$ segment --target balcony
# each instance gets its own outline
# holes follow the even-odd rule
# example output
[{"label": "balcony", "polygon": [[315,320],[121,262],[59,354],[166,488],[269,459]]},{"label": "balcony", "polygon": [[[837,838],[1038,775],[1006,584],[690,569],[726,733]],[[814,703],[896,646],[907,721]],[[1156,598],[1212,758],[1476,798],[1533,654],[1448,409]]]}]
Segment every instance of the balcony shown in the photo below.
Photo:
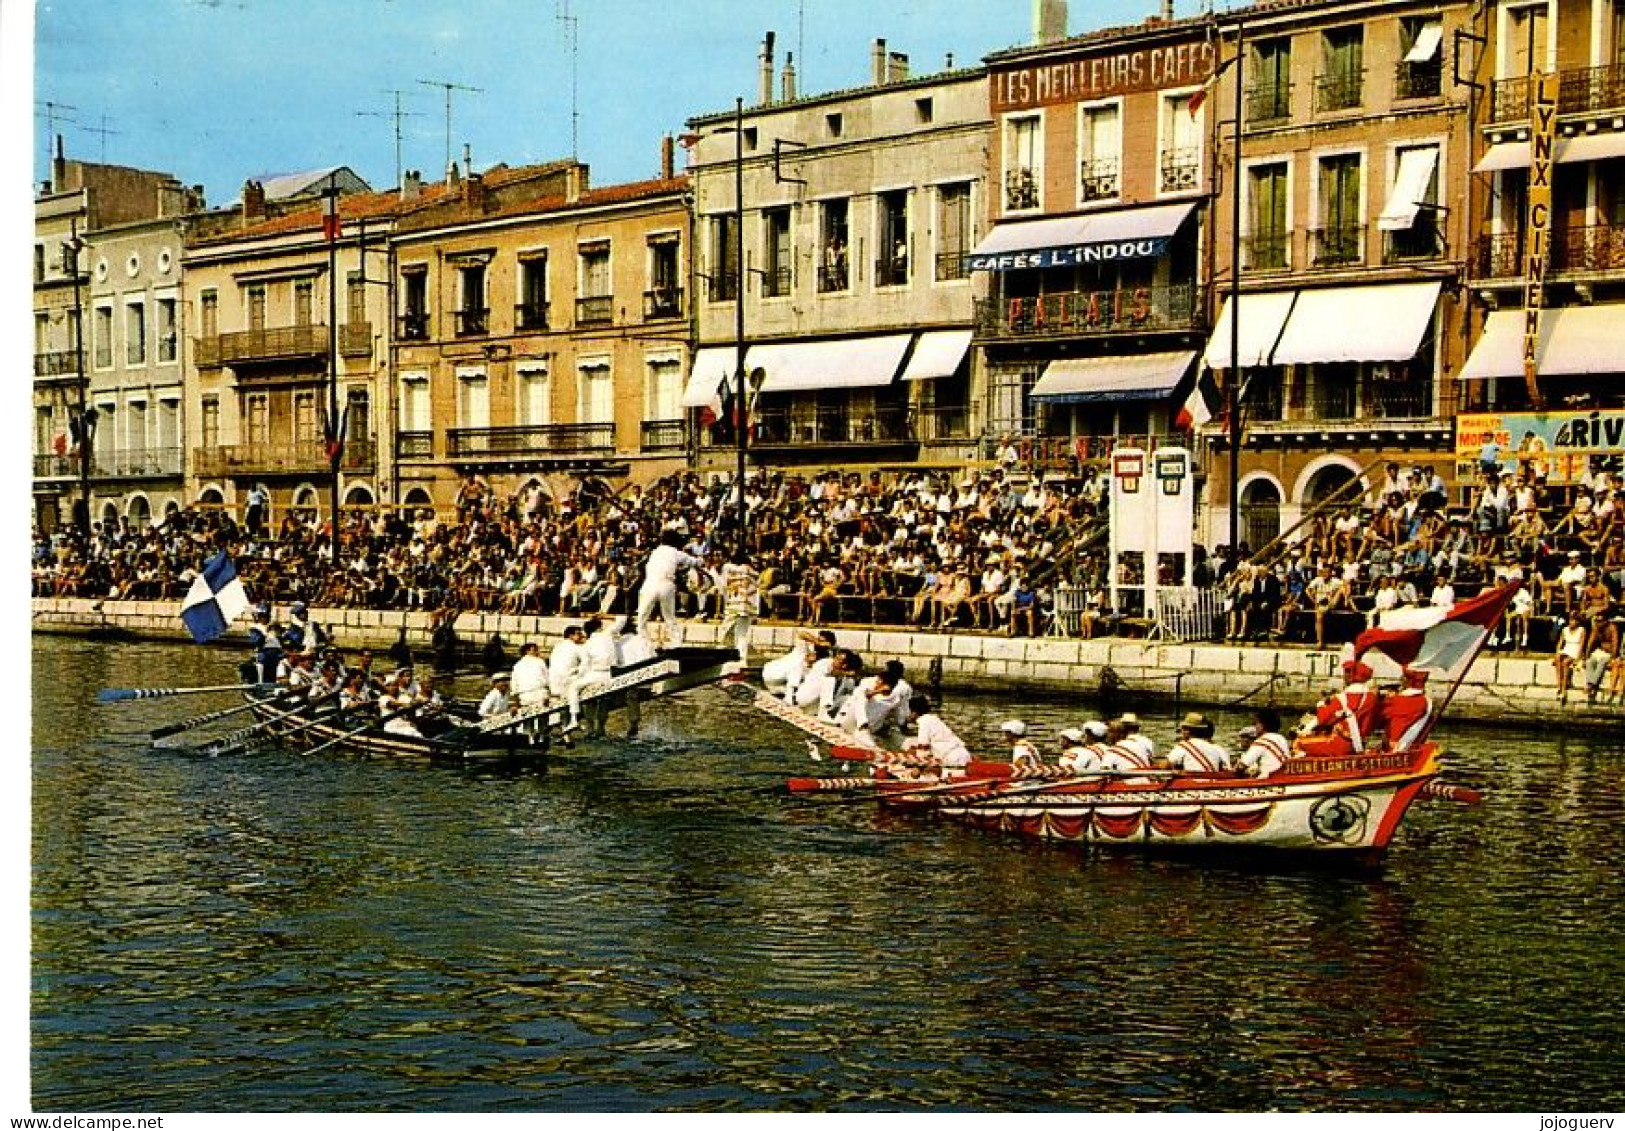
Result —
[{"label": "balcony", "polygon": [[875,286],[904,286],[909,282],[908,261],[906,254],[878,258],[875,262]]},{"label": "balcony", "polygon": [[1442,59],[1437,53],[1431,61],[1414,63],[1402,61],[1396,65],[1395,78],[1395,100],[1435,98],[1440,96],[1442,89]]},{"label": "balcony", "polygon": [[36,377],[49,378],[78,377],[80,370],[77,351],[72,350],[39,352],[34,355],[34,373]]},{"label": "balcony", "polygon": [[198,365],[226,365],[281,361],[323,357],[329,352],[329,329],[320,323],[223,333],[213,338],[198,339]]},{"label": "balcony", "polygon": [[1283,231],[1277,231],[1242,237],[1244,271],[1266,271],[1285,270],[1290,267],[1291,233]]},{"label": "balcony", "polygon": [[615,451],[615,426],[611,423],[540,425],[447,430],[447,457],[453,460],[520,461],[589,454],[609,454]]},{"label": "balcony", "polygon": [[545,302],[518,303],[515,307],[514,324],[516,332],[546,332],[549,328],[549,305]]},{"label": "balcony", "polygon": [[1330,268],[1357,265],[1364,261],[1364,224],[1344,224],[1312,229],[1310,233],[1310,261],[1312,266],[1318,268]]},{"label": "balcony", "polygon": [[972,438],[972,426],[971,411],[968,406],[944,406],[916,410],[913,415],[913,430],[916,437],[923,442],[963,441]]},{"label": "balcony", "polygon": [[738,295],[739,277],[737,271],[728,271],[707,278],[708,290],[708,300],[714,303],[734,301]]},{"label": "balcony", "polygon": [[[1563,70],[1559,72],[1558,110],[1561,115],[1597,113],[1625,108],[1625,63],[1608,66]],[[1530,82],[1526,75],[1496,81],[1491,88],[1488,124],[1497,124],[1524,120],[1529,117]]]},{"label": "balcony", "polygon": [[1383,263],[1391,264],[1441,258],[1444,254],[1443,242],[1434,219],[1428,213],[1419,213],[1410,228],[1383,232]]},{"label": "balcony", "polygon": [[684,311],[683,292],[682,288],[671,286],[653,288],[643,292],[643,317],[644,321],[682,317]]},{"label": "balcony", "polygon": [[434,433],[430,431],[399,431],[395,437],[395,457],[397,461],[415,461],[434,459]]},{"label": "balcony", "polygon": [[681,450],[686,446],[687,434],[686,422],[682,419],[642,420],[640,431],[640,446],[642,451],[660,451]]},{"label": "balcony", "polygon": [[361,321],[351,321],[340,327],[339,350],[344,357],[371,357],[373,344],[372,329],[369,322]]},{"label": "balcony", "polygon": [[613,323],[614,317],[614,301],[612,295],[596,295],[592,296],[577,297],[574,322],[578,326],[604,325]]},{"label": "balcony", "polygon": [[1318,75],[1315,82],[1315,109],[1317,113],[1341,111],[1358,108],[1363,102],[1364,68],[1349,72]]},{"label": "balcony", "polygon": [[1499,279],[1520,277],[1526,268],[1523,259],[1525,241],[1522,228],[1513,231],[1480,235],[1476,242],[1474,256],[1474,276],[1479,279]]},{"label": "balcony", "polygon": [[80,473],[79,460],[73,456],[50,454],[34,454],[33,459],[33,479],[76,479]]},{"label": "balcony", "polygon": [[458,337],[485,336],[489,331],[489,308],[482,307],[478,308],[465,308],[454,312],[454,334]]},{"label": "balcony", "polygon": [[1194,330],[1202,327],[1202,318],[1193,284],[1116,290],[1064,292],[1035,296],[980,300],[975,303],[976,336],[986,339],[1091,336],[1103,334]]},{"label": "balcony", "polygon": [[429,315],[424,311],[409,311],[399,316],[397,332],[399,340],[403,342],[414,342],[427,341],[429,337]]},{"label": "balcony", "polygon": [[183,449],[179,447],[124,449],[93,455],[91,473],[94,478],[143,478],[180,476],[183,470]]},{"label": "balcony", "polygon": [[1257,128],[1281,124],[1290,119],[1292,112],[1291,86],[1284,83],[1271,83],[1248,88],[1244,92],[1244,112],[1246,124],[1250,127]]},{"label": "balcony", "polygon": [[786,297],[791,293],[792,283],[792,273],[790,268],[785,267],[763,271],[761,282],[761,295],[765,298]]},{"label": "balcony", "polygon": [[1550,270],[1555,273],[1596,273],[1625,270],[1625,228],[1607,225],[1573,227],[1554,231],[1552,240]]},{"label": "balcony", "polygon": [[1012,169],[1005,174],[1005,211],[1028,210],[1038,208],[1040,203],[1039,187],[1036,172],[1032,169]]},{"label": "balcony", "polygon": [[1080,168],[1080,201],[1085,204],[1119,198],[1121,189],[1120,164],[1117,159],[1098,159],[1082,162]]},{"label": "balcony", "polygon": [[1159,185],[1160,191],[1165,193],[1193,191],[1199,187],[1199,180],[1201,151],[1199,146],[1165,151],[1161,156]]},{"label": "balcony", "polygon": [[965,268],[965,249],[955,251],[939,252],[935,258],[935,280],[940,281],[951,281],[964,279],[969,276]]},{"label": "balcony", "polygon": [[826,264],[818,269],[818,292],[823,293],[845,292],[849,287],[849,276],[846,263],[842,260],[833,264]]},{"label": "balcony", "polygon": [[[325,443],[318,441],[298,441],[290,444],[254,443],[194,448],[192,461],[195,474],[201,476],[328,474],[331,466]],[[345,441],[340,465],[342,470],[353,472],[371,472],[376,465],[376,446],[372,440]]]},{"label": "balcony", "polygon": [[756,414],[751,444],[761,447],[775,446],[838,445],[859,446],[881,444],[911,443],[915,441],[907,408],[902,406],[888,406],[870,411],[856,412],[846,406],[824,406],[804,409],[783,408],[760,411]]}]

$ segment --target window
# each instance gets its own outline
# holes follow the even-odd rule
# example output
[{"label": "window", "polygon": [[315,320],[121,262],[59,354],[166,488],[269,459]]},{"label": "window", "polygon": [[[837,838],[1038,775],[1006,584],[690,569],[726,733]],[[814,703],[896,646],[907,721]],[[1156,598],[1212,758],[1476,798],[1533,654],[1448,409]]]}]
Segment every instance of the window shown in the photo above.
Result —
[{"label": "window", "polygon": [[1339,154],[1320,158],[1318,182],[1320,225],[1312,234],[1314,241],[1313,266],[1343,266],[1363,261],[1363,214],[1361,198],[1361,156],[1357,154]]},{"label": "window", "polygon": [[147,362],[147,328],[145,304],[141,301],[127,302],[125,308],[126,317],[125,336],[127,365],[141,365]]},{"label": "window", "polygon": [[1613,0],[1609,20],[1611,50],[1606,56],[1614,66],[1625,65],[1625,0]]},{"label": "window", "polygon": [[1001,433],[1031,434],[1034,422],[1030,392],[1037,379],[1037,372],[1033,367],[1020,366],[1016,367],[1001,366],[992,368],[989,374],[989,391],[990,399],[988,425],[990,432]]},{"label": "window", "polygon": [[1322,63],[1316,86],[1316,108],[1318,112],[1337,111],[1360,107],[1363,97],[1363,26],[1357,25],[1325,31],[1322,38]]},{"label": "window", "polygon": [[1039,208],[1041,201],[1041,120],[1036,114],[1007,120],[1006,124],[1005,211],[1018,211]]},{"label": "window", "polygon": [[908,222],[909,190],[897,190],[878,194],[877,199],[879,224],[875,281],[877,286],[905,286],[909,278],[910,238]]},{"label": "window", "polygon": [[673,358],[648,360],[645,394],[644,420],[653,421],[680,421],[684,416],[681,402],[683,387],[680,362]]},{"label": "window", "polygon": [[1508,34],[1505,48],[1507,68],[1505,77],[1521,77],[1545,69],[1547,52],[1547,4],[1540,3],[1511,9],[1508,13]]},{"label": "window", "polygon": [[548,327],[547,255],[543,254],[530,254],[519,260],[519,300],[516,306],[516,329],[523,331],[545,331]]},{"label": "window", "polygon": [[344,431],[346,442],[366,443],[371,441],[372,435],[370,416],[370,397],[368,391],[363,389],[352,389],[347,394],[345,409]]},{"label": "window", "polygon": [[680,271],[680,238],[673,233],[649,238],[648,245],[648,266],[650,286],[645,295],[645,318],[668,318],[682,316],[682,289]]},{"label": "window", "polygon": [[1159,186],[1162,193],[1188,192],[1200,188],[1202,144],[1201,111],[1192,112],[1192,94],[1166,96],[1162,101],[1163,115]]},{"label": "window", "polygon": [[211,396],[202,398],[200,406],[201,445],[204,450],[217,450],[220,443],[220,420],[219,401],[217,397]]},{"label": "window", "polygon": [[312,392],[299,392],[294,395],[293,437],[295,445],[307,447],[313,446],[321,440],[318,425],[316,402],[316,394]]},{"label": "window", "polygon": [[580,363],[579,372],[577,419],[581,424],[612,424],[614,420],[613,374],[607,362],[600,361]]},{"label": "window", "polygon": [[1438,223],[1438,181],[1439,147],[1435,145],[1401,147],[1394,152],[1394,174],[1387,202],[1377,222],[1383,234],[1383,253],[1385,263],[1438,257],[1443,252]]},{"label": "window", "polygon": [[934,119],[934,110],[933,99],[929,97],[915,99],[916,121],[920,124],[931,124]]},{"label": "window", "polygon": [[531,361],[517,366],[518,387],[518,420],[522,426],[542,426],[552,423],[550,373],[545,363]]},{"label": "window", "polygon": [[269,395],[265,393],[255,393],[244,396],[244,432],[247,444],[263,446],[270,443]]},{"label": "window", "polygon": [[763,236],[765,271],[762,282],[763,297],[782,297],[791,294],[792,277],[791,211],[788,207],[766,209],[763,214]]},{"label": "window", "polygon": [[365,282],[361,272],[349,272],[346,282],[346,323],[352,325],[361,325],[367,323]]},{"label": "window", "polygon": [[579,287],[577,305],[577,324],[611,323],[614,317],[611,272],[611,248],[607,241],[582,246],[579,250]]},{"label": "window", "polygon": [[935,276],[938,281],[965,279],[964,260],[970,249],[972,234],[971,203],[971,185],[966,183],[939,186],[937,191],[938,207],[937,227],[938,235]]},{"label": "window", "polygon": [[742,148],[746,151],[754,151],[757,147],[759,134],[756,126],[742,128]]},{"label": "window", "polygon": [[458,305],[455,314],[457,336],[478,336],[488,333],[488,309],[485,296],[486,264],[482,261],[461,264],[457,269],[458,289]]},{"label": "window", "polygon": [[246,313],[247,329],[261,331],[266,328],[266,288],[262,285],[246,287],[244,292]]},{"label": "window", "polygon": [[1251,80],[1245,99],[1245,114],[1248,122],[1258,124],[1279,122],[1291,116],[1291,40],[1284,37],[1258,42],[1251,47]]},{"label": "window", "polygon": [[299,280],[293,286],[293,318],[295,326],[305,327],[313,324],[314,285],[311,280]]},{"label": "window", "polygon": [[157,362],[174,362],[177,358],[177,299],[167,297],[156,300],[156,308]]},{"label": "window", "polygon": [[820,207],[820,257],[818,290],[822,293],[846,291],[850,284],[848,249],[849,239],[849,201],[845,199],[823,201]]},{"label": "window", "polygon": [[714,302],[732,301],[738,294],[739,277],[737,216],[731,213],[711,217],[710,226],[711,239],[710,256],[709,298]]},{"label": "window", "polygon": [[1396,69],[1395,98],[1402,99],[1437,97],[1441,93],[1442,73],[1442,25],[1437,17],[1405,17],[1399,22],[1401,60]]},{"label": "window", "polygon": [[122,446],[125,450],[132,452],[144,452],[149,446],[148,423],[149,416],[147,402],[140,400],[130,400],[127,404],[127,410],[124,421],[125,429],[125,440]]},{"label": "window", "polygon": [[94,312],[94,366],[99,369],[111,368],[112,364],[114,325],[113,320],[113,310],[111,306],[97,306]]},{"label": "window", "polygon": [[1248,172],[1249,206],[1248,218],[1250,226],[1246,239],[1245,268],[1251,270],[1279,270],[1289,267],[1290,237],[1288,180],[1288,165],[1285,161],[1251,167]]},{"label": "window", "polygon": [[428,376],[420,371],[401,374],[400,429],[406,433],[423,433],[431,430]]},{"label": "window", "polygon": [[40,283],[44,281],[46,273],[46,256],[44,244],[34,244],[34,283]]},{"label": "window", "polygon": [[180,424],[178,400],[160,399],[158,408],[156,441],[155,446],[167,453],[172,453],[180,446],[179,433]]},{"label": "window", "polygon": [[1080,108],[1080,132],[1079,141],[1080,163],[1079,202],[1084,204],[1117,198],[1120,194],[1121,130],[1120,109],[1117,103]]},{"label": "window", "polygon": [[459,426],[466,429],[484,429],[490,427],[489,404],[489,385],[483,369],[464,369],[457,371],[457,417]]},{"label": "window", "polygon": [[211,338],[218,335],[218,294],[214,289],[202,291],[199,298],[199,331],[202,337]]},{"label": "window", "polygon": [[826,133],[829,138],[838,138],[842,136],[844,126],[843,115],[839,113],[830,113],[825,116]]},{"label": "window", "polygon": [[40,311],[35,313],[34,353],[43,354],[49,351],[49,336],[50,314]]},{"label": "window", "polygon": [[425,341],[428,335],[427,288],[427,268],[416,267],[402,271],[401,285],[403,309],[401,317],[400,336],[403,341]]}]

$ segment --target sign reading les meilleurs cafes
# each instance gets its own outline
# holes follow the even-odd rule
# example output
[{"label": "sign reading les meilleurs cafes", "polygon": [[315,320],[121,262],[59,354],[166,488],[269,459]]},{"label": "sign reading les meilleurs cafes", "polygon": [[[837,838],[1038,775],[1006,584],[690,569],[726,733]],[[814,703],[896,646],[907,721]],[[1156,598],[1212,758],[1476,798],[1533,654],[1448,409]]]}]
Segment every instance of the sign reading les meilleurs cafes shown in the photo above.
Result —
[{"label": "sign reading les meilleurs cafes", "polygon": [[1195,41],[1055,62],[1038,63],[990,75],[992,105],[995,112],[1094,99],[1119,94],[1200,84],[1212,76],[1216,61],[1216,46],[1211,42]]}]

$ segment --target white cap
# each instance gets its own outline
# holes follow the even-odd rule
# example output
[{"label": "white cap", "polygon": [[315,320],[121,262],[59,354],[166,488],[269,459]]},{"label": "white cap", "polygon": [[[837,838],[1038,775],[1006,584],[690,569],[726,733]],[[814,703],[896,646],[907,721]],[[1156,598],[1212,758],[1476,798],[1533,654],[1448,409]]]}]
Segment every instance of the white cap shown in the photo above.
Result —
[{"label": "white cap", "polygon": [[1007,720],[1000,725],[1000,730],[1005,733],[1019,737],[1025,736],[1027,728],[1025,723],[1020,720]]},{"label": "white cap", "polygon": [[1103,722],[1097,720],[1093,720],[1085,723],[1083,729],[1086,735],[1094,739],[1099,740],[1106,738],[1108,733],[1107,725]]},{"label": "white cap", "polygon": [[1077,728],[1068,728],[1060,731],[1058,737],[1063,740],[1070,743],[1080,743],[1084,741],[1085,737],[1084,732]]}]

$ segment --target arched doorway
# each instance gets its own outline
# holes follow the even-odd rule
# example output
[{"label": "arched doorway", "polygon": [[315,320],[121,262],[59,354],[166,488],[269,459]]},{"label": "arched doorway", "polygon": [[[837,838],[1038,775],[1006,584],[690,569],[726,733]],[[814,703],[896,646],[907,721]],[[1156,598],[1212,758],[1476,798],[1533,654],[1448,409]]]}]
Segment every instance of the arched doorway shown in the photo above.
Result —
[{"label": "arched doorway", "polygon": [[103,504],[101,515],[101,522],[104,528],[117,527],[119,515],[117,505],[110,501]]},{"label": "arched doorway", "polygon": [[414,487],[407,494],[405,498],[405,505],[415,507],[432,507],[432,498],[424,488]]},{"label": "arched doorway", "polygon": [[1351,468],[1341,463],[1332,463],[1318,469],[1310,476],[1303,492],[1303,504],[1306,510],[1314,508],[1331,496],[1344,489],[1346,485],[1356,478],[1356,472]]},{"label": "arched doorway", "polygon": [[346,493],[344,503],[345,507],[360,507],[371,508],[374,503],[374,498],[370,489],[365,486],[357,485],[349,488]]},{"label": "arched doorway", "polygon": [[1239,520],[1242,540],[1250,551],[1255,553],[1275,539],[1281,533],[1281,494],[1279,486],[1269,478],[1259,477],[1247,484],[1241,494],[1239,502]]},{"label": "arched doorway", "polygon": [[307,484],[296,489],[290,514],[300,523],[313,523],[317,520],[319,512],[318,503],[318,493],[315,488]]},{"label": "arched doorway", "polygon": [[151,514],[150,503],[144,495],[136,495],[129,501],[126,512],[132,528],[141,529],[149,525]]},{"label": "arched doorway", "polygon": [[201,492],[197,500],[198,505],[205,508],[218,509],[224,505],[224,499],[222,494],[217,488],[209,488]]}]

